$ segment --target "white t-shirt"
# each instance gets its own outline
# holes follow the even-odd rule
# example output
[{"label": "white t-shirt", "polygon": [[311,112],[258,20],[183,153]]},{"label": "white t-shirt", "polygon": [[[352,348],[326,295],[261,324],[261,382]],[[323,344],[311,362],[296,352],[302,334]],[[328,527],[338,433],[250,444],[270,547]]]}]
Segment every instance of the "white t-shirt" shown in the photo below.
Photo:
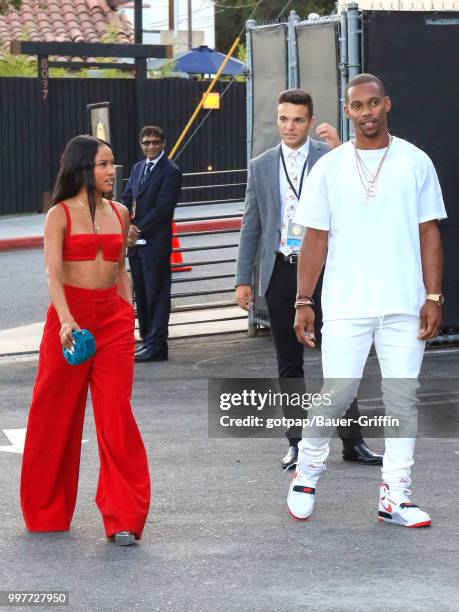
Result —
[{"label": "white t-shirt", "polygon": [[[329,231],[328,249],[322,295],[323,320],[350,319],[380,316],[390,314],[418,314],[425,300],[420,249],[419,224],[430,220],[447,218],[441,191],[436,172],[430,158],[421,150],[404,140],[394,137],[376,183],[376,196],[368,199],[358,175],[353,144],[348,142],[328,153],[317,162],[306,179],[294,221],[306,227]],[[368,169],[374,173],[385,150],[359,150],[359,155]]]}]

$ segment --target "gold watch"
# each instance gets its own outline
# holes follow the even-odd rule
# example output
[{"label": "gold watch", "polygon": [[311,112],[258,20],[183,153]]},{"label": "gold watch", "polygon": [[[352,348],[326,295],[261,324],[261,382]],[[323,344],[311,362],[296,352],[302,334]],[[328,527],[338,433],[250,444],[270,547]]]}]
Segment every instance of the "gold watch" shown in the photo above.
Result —
[{"label": "gold watch", "polygon": [[444,295],[441,293],[436,293],[434,294],[427,294],[426,296],[426,300],[430,300],[435,302],[437,305],[441,307],[444,303]]}]

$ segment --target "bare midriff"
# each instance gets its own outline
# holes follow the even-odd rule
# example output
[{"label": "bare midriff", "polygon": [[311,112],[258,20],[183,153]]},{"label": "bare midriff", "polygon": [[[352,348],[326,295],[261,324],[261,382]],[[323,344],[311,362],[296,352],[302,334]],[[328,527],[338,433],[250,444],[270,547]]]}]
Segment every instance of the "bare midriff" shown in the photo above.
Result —
[{"label": "bare midriff", "polygon": [[[116,285],[119,279],[119,261],[104,259],[104,255],[101,245],[94,259],[68,260],[62,259],[62,284],[87,289],[105,289]],[[114,211],[108,200],[104,200],[105,205],[102,212],[97,215],[101,239],[109,239],[115,236],[122,240],[121,227],[121,221],[118,215],[114,214]],[[94,227],[89,227],[87,215],[73,205],[66,207],[70,211],[71,225],[66,224],[66,232],[70,232],[70,237],[82,236],[89,239],[93,235]]]},{"label": "bare midriff", "polygon": [[63,261],[62,270],[64,285],[68,285],[82,288],[93,289],[103,289],[111,287],[117,284],[118,278],[118,262],[106,261],[103,259],[102,250],[100,249],[95,260],[77,261]]}]

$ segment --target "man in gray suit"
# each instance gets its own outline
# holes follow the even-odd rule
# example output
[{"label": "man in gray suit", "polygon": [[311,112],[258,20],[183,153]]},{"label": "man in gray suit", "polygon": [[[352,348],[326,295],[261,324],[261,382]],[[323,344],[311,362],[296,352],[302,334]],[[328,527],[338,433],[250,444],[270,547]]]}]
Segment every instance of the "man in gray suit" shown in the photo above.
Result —
[{"label": "man in gray suit", "polygon": [[[304,178],[318,159],[340,143],[336,130],[327,124],[322,124],[315,129],[318,135],[326,140],[328,144],[309,139],[308,134],[313,122],[313,103],[310,95],[302,89],[291,89],[281,93],[278,102],[278,127],[282,143],[250,161],[244,213],[236,266],[236,297],[240,307],[248,311],[253,300],[253,282],[255,259],[258,252],[260,262],[259,293],[266,298],[272,334],[278,365],[281,389],[305,393],[303,362],[303,346],[298,342],[293,328],[295,311],[294,306],[296,291],[299,241],[295,234],[293,219]],[[355,424],[348,428],[342,428],[339,432],[343,442],[343,459],[379,466],[383,457],[371,451],[362,440],[359,426]],[[298,443],[303,435],[299,426],[287,429],[286,435],[289,441],[289,449],[281,464],[284,469],[290,469],[296,465],[298,453]],[[360,416],[356,400],[346,414],[348,418],[356,420]],[[316,320],[321,326],[320,288],[315,297],[317,308]],[[299,416],[287,408],[283,410],[286,418],[294,418]],[[316,332],[316,338],[320,336],[320,326]]]}]

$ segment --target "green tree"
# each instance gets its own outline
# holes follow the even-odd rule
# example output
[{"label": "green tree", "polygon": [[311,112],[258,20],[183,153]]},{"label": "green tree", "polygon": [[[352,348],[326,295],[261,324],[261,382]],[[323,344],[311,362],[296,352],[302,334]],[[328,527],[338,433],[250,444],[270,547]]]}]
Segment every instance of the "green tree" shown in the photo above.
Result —
[{"label": "green tree", "polygon": [[27,77],[37,77],[37,63],[36,59],[32,61],[29,57],[21,55],[13,55],[6,49],[0,49],[0,77],[14,77],[18,76]]},{"label": "green tree", "polygon": [[22,0],[0,0],[0,15],[5,13],[11,8],[15,9],[19,9],[22,3]]},{"label": "green tree", "polygon": [[317,13],[321,15],[327,15],[333,13],[336,6],[335,0],[290,0],[262,0],[253,13],[257,0],[215,0],[216,48],[220,51],[226,53],[230,48],[234,40],[244,27],[246,19],[252,18],[260,24],[277,20],[283,21],[287,19],[290,11],[295,10],[302,20],[310,13]]},{"label": "green tree", "polygon": [[[28,77],[37,77],[37,58],[23,55],[13,55],[10,51],[8,42],[7,44],[0,45],[0,77],[13,77],[17,76]],[[18,40],[28,40],[28,32],[26,27],[23,27]]]}]

